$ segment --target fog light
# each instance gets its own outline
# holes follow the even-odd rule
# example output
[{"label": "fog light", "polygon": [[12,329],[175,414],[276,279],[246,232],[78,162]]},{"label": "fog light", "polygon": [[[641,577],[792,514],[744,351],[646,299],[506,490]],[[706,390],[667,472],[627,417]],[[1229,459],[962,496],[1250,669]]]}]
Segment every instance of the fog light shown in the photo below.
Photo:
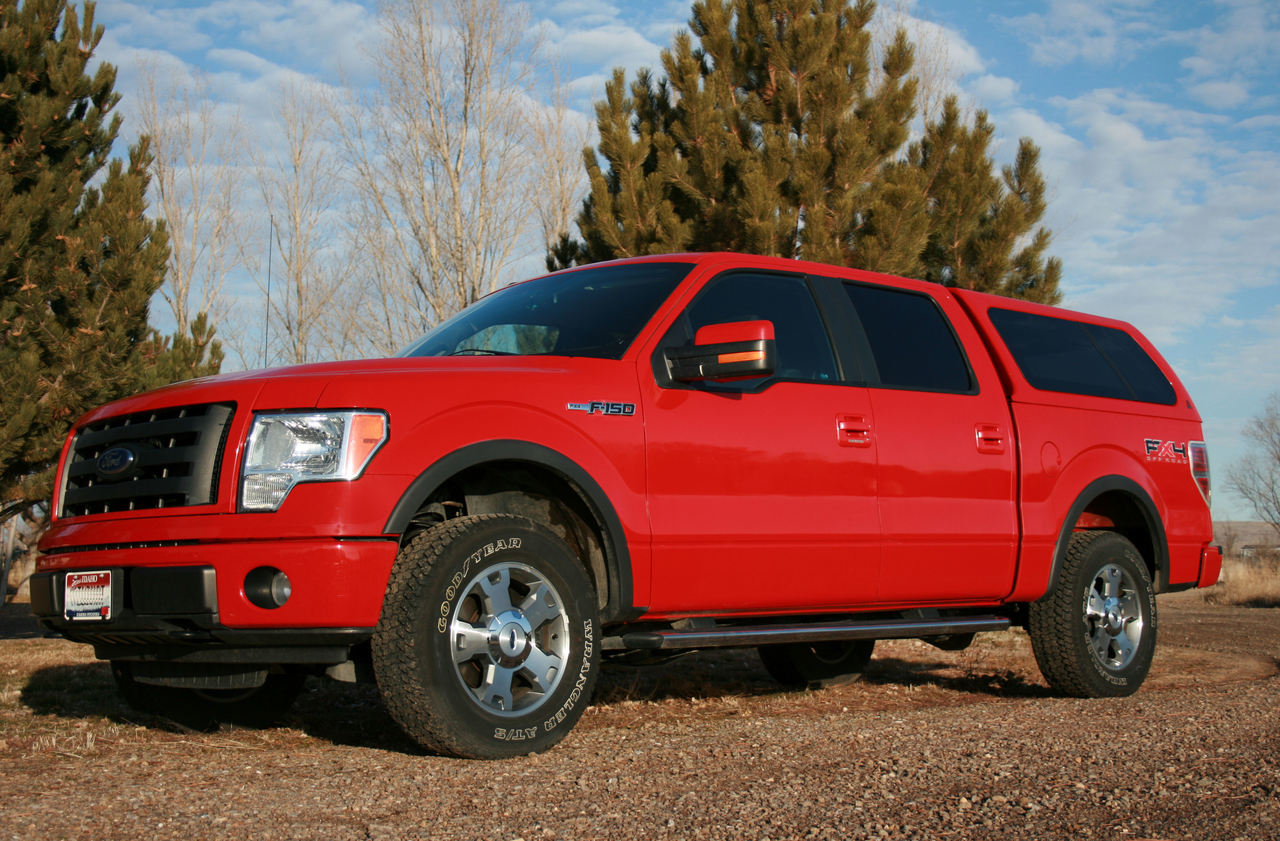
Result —
[{"label": "fog light", "polygon": [[256,568],[249,572],[245,579],[244,590],[246,596],[253,605],[264,609],[273,609],[283,606],[291,596],[292,586],[288,576],[282,571],[273,567],[264,566]]}]

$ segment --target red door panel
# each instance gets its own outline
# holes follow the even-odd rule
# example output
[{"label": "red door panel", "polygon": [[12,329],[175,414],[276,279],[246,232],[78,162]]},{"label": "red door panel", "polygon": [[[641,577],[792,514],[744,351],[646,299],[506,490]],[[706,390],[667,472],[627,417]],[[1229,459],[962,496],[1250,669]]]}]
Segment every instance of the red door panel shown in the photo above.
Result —
[{"label": "red door panel", "polygon": [[930,294],[884,285],[844,284],[866,339],[878,386],[870,391],[877,442],[880,514],[884,540],[880,598],[883,603],[920,603],[998,599],[1010,593],[1015,571],[1018,529],[1013,429],[1003,389],[971,323],[949,293]]},{"label": "red door panel", "polygon": [[654,388],[645,409],[650,509],[653,538],[653,609],[659,612],[788,611],[871,603],[875,600],[880,566],[880,533],[875,494],[875,449],[870,428],[860,432],[866,443],[848,447],[841,418],[871,416],[867,390],[858,387],[782,382],[756,394],[719,394],[695,390]]},{"label": "red door panel", "polygon": [[739,269],[711,278],[663,337],[667,347],[686,347],[711,325],[768,320],[776,340],[775,374],[767,381],[701,382],[691,386],[662,381],[659,355],[653,373],[642,372],[653,561],[651,609],[661,612],[808,612],[875,601],[880,565],[880,532],[876,501],[875,432],[866,388],[843,384],[823,320],[807,281],[793,274]]},{"label": "red door panel", "polygon": [[1008,409],[1001,396],[993,390],[977,395],[942,394],[882,389],[872,389],[871,400],[876,421],[880,476],[880,512],[885,541],[881,601],[892,602],[998,599],[1009,592],[1014,576],[1017,545],[1014,476],[1014,447],[998,443],[1009,435]]}]

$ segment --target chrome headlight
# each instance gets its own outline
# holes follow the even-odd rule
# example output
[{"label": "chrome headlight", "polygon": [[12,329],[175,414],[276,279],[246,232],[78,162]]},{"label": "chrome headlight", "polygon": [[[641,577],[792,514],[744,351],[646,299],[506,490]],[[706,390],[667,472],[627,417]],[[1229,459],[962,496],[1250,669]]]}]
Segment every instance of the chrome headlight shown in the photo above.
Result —
[{"label": "chrome headlight", "polygon": [[295,485],[303,482],[352,480],[359,477],[376,451],[388,439],[389,425],[387,416],[380,412],[352,410],[297,413],[264,413],[256,416],[249,436],[241,479],[240,502],[243,511],[275,511]]}]

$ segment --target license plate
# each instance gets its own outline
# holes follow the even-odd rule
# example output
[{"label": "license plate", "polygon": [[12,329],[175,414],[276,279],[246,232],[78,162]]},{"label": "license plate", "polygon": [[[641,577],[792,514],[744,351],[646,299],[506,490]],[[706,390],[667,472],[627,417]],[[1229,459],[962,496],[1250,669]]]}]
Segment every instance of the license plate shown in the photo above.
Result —
[{"label": "license plate", "polygon": [[64,613],[67,620],[107,621],[112,618],[111,581],[112,571],[71,572],[66,575],[64,593]]}]

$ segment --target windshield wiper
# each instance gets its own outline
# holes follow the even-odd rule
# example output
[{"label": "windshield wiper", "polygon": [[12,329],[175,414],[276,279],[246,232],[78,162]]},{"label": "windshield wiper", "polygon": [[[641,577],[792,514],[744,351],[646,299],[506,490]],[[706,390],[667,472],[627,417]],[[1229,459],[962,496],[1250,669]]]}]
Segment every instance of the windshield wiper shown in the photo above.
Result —
[{"label": "windshield wiper", "polygon": [[448,354],[449,356],[462,355],[485,355],[506,356],[523,355],[518,353],[484,348],[468,347],[457,349]]}]

